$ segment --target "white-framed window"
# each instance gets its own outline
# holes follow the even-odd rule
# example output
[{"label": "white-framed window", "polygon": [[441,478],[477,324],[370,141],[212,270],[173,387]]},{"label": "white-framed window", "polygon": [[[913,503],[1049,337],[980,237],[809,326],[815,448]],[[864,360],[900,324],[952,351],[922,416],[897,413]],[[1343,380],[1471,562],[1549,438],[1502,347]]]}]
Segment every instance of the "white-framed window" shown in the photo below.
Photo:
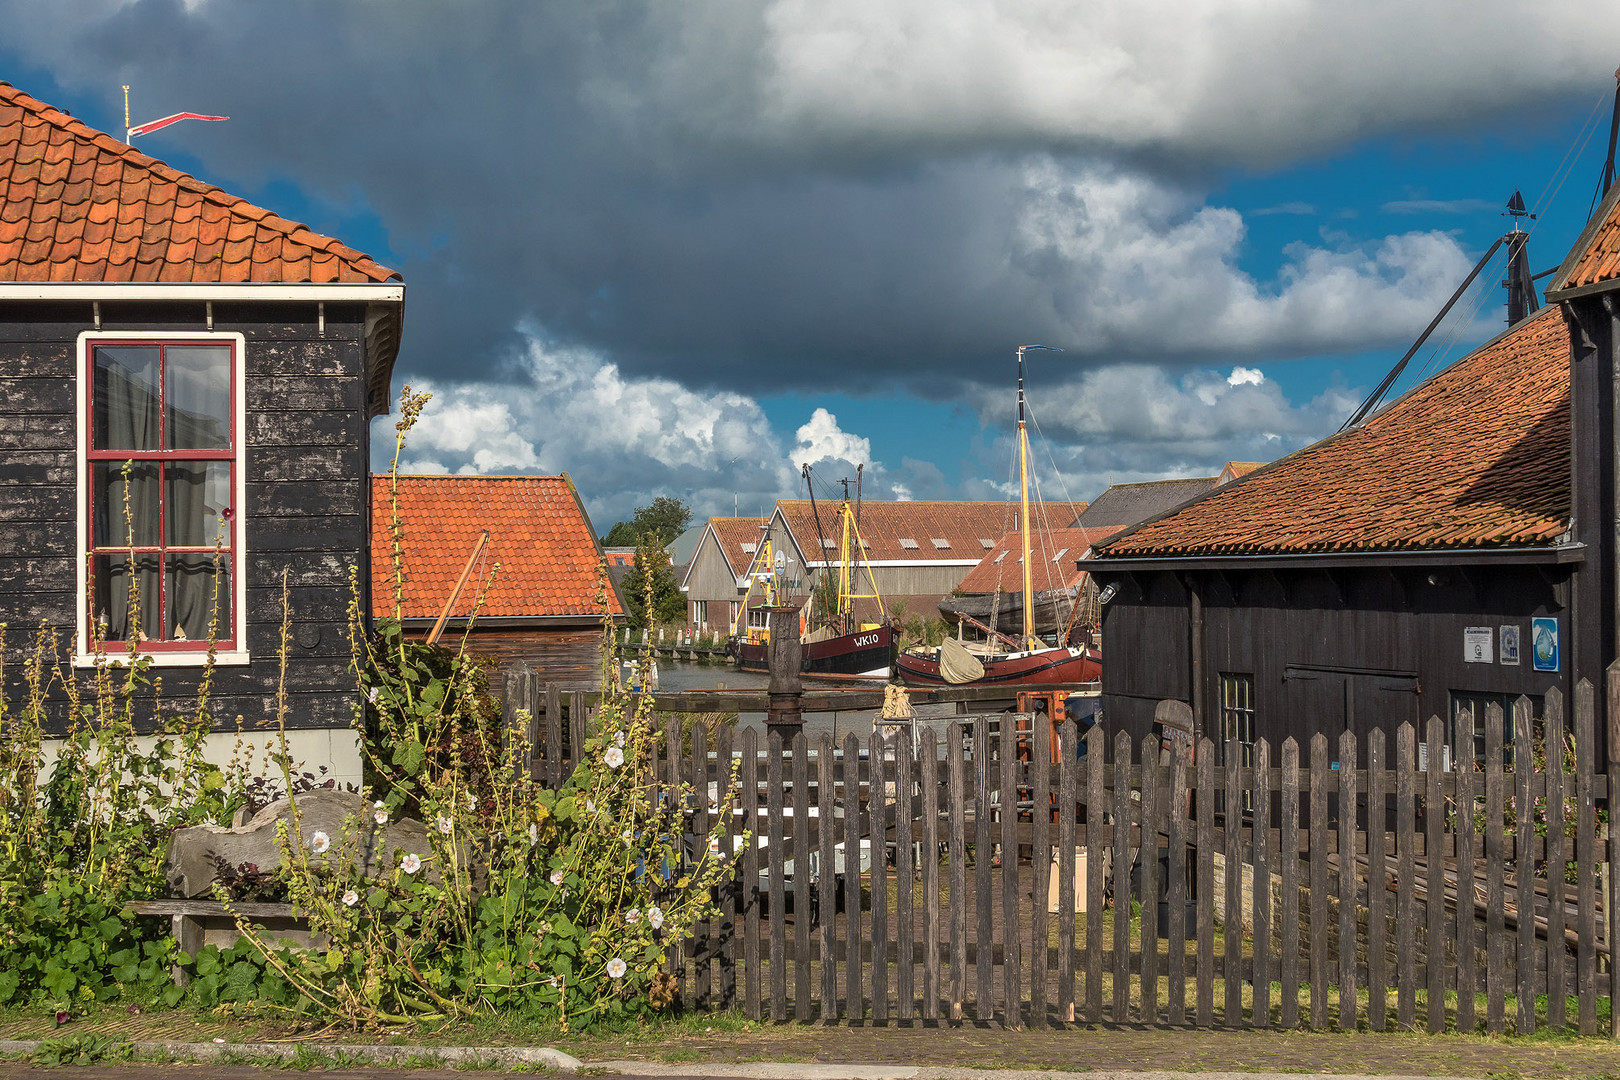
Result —
[{"label": "white-framed window", "polygon": [[691,602],[692,611],[690,620],[692,625],[707,628],[708,615],[707,610],[707,601],[699,600]]},{"label": "white-framed window", "polygon": [[110,660],[124,657],[132,637],[155,666],[192,666],[204,664],[212,628],[217,664],[247,664],[245,570],[248,542],[245,514],[245,341],[241,333],[84,332],[78,337],[77,540],[78,600],[75,664],[88,665],[93,619]]}]

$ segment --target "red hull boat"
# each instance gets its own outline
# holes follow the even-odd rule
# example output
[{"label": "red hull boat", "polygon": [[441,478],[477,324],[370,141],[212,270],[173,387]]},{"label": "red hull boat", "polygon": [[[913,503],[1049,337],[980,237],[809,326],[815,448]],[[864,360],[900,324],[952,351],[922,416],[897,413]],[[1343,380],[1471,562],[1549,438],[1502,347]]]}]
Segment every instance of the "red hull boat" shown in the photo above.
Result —
[{"label": "red hull boat", "polygon": [[[1012,652],[979,657],[985,674],[966,685],[992,685],[1031,686],[1094,682],[1101,678],[1100,654],[1094,649],[1078,647],[1058,647],[1021,652]],[[895,666],[902,681],[910,686],[934,686],[953,685],[941,674],[938,648],[906,650],[897,656]]]}]

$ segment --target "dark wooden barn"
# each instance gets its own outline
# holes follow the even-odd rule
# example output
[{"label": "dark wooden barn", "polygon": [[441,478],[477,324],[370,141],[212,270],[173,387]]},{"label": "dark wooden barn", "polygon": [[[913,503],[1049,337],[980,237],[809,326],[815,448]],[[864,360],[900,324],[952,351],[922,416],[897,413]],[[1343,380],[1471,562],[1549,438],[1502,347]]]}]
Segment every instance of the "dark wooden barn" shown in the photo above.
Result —
[{"label": "dark wooden barn", "polygon": [[[1548,305],[1364,422],[1138,526],[1105,543],[1087,565],[1109,598],[1103,614],[1104,708],[1108,723],[1145,734],[1157,702],[1168,697],[1190,703],[1202,735],[1244,743],[1381,728],[1436,715],[1446,719],[1450,759],[1484,753],[1483,704],[1528,694],[1536,704],[1555,685],[1568,695],[1581,677],[1602,688],[1604,666],[1614,658],[1615,444],[1612,417],[1613,340],[1606,295],[1556,292]],[[1458,730],[1459,709],[1471,704],[1475,730]]]},{"label": "dark wooden barn", "polygon": [[350,566],[368,580],[368,420],[387,411],[405,293],[398,275],[361,253],[169,167],[6,84],[0,85],[0,621],[9,624],[4,689],[14,702],[21,691],[19,658],[41,625],[60,636],[64,678],[87,679],[95,626],[111,654],[125,655],[132,637],[161,673],[165,699],[178,709],[195,695],[213,623],[218,655],[211,708],[222,730],[273,724],[282,583],[290,585],[294,619],[287,683],[295,758],[358,780],[358,750],[350,728],[355,700],[346,629]]},{"label": "dark wooden barn", "polygon": [[[541,683],[556,683],[560,689],[600,689],[604,614],[620,625],[626,612],[616,587],[599,573],[605,558],[586,511],[568,475],[503,477],[402,475],[395,481],[387,476],[372,477],[373,566],[372,589],[374,618],[397,617],[412,636],[426,635],[447,610],[442,644],[455,649],[464,637],[468,651],[502,666],[517,659],[533,665]],[[390,530],[396,498],[402,537],[403,576],[396,582]],[[487,531],[489,540],[480,547],[479,536]],[[467,580],[457,596],[457,582]]]}]

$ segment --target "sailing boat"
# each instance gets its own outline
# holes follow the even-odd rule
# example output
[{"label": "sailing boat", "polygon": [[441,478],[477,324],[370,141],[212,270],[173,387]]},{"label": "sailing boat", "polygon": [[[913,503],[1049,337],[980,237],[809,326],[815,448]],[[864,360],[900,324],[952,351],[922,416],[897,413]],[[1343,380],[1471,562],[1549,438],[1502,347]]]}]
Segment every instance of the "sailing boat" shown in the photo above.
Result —
[{"label": "sailing boat", "polygon": [[[801,673],[828,678],[863,678],[886,679],[890,676],[894,647],[894,630],[886,618],[869,565],[865,565],[864,546],[847,496],[841,505],[835,603],[824,624],[802,636]],[[769,610],[783,604],[783,578],[786,560],[773,552],[768,536],[760,545],[749,571],[749,589],[728,647],[739,670],[769,672]],[[857,624],[854,611],[854,600],[874,599],[883,622]],[[856,592],[860,569],[864,566],[869,592]],[[764,603],[748,603],[758,585]]]},{"label": "sailing boat", "polygon": [[1100,652],[1088,646],[1048,645],[1036,636],[1030,529],[1028,465],[1029,452],[1024,384],[1024,352],[1046,346],[1020,346],[1017,351],[1018,361],[1017,429],[1020,472],[1021,511],[1019,521],[1022,556],[1022,595],[1023,629],[1021,638],[1012,638],[988,627],[996,644],[976,649],[949,639],[940,646],[918,646],[901,652],[894,661],[898,675],[909,686],[935,686],[949,684],[1032,686],[1090,682],[1100,679],[1101,665]]}]

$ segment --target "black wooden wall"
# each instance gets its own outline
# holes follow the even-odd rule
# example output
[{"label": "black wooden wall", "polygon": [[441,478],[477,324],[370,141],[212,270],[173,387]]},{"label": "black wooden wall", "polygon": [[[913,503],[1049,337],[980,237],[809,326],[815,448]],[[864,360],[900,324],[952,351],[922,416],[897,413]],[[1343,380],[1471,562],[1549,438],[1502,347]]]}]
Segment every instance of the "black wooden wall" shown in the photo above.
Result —
[{"label": "black wooden wall", "polygon": [[[250,666],[220,666],[214,674],[213,711],[221,728],[233,728],[239,713],[248,728],[274,724],[283,572],[290,587],[293,623],[287,682],[290,728],[344,727],[350,724],[355,693],[348,665],[347,615],[351,566],[366,583],[369,448],[363,356],[363,304],[326,303],[324,335],[318,328],[316,303],[256,304],[214,302],[214,330],[245,335],[247,627]],[[62,670],[68,670],[76,607],[76,375],[78,334],[94,328],[91,303],[54,304],[18,302],[0,305],[0,622],[8,623],[4,690],[14,703],[21,691],[19,662],[42,621],[62,635]],[[102,330],[206,331],[206,310],[202,302],[140,305],[102,302]],[[160,668],[164,700],[179,710],[195,697],[199,668]],[[63,707],[59,690],[53,695],[58,723]]]},{"label": "black wooden wall", "polygon": [[[1289,735],[1303,741],[1319,729],[1333,738],[1348,727],[1360,734],[1376,725],[1390,731],[1401,722],[1448,716],[1452,692],[1541,696],[1555,685],[1570,693],[1569,567],[1528,565],[1456,566],[1438,560],[1427,566],[1278,570],[1147,572],[1114,576],[1118,594],[1104,610],[1102,645],[1105,724],[1141,735],[1150,730],[1153,708],[1159,699],[1196,700],[1202,732],[1219,740],[1219,686],[1222,673],[1253,675],[1256,735],[1277,742]],[[1464,662],[1464,628],[1489,625],[1495,638],[1503,624],[1519,625],[1522,640],[1519,666]],[[1535,672],[1530,651],[1530,619],[1545,616],[1559,617],[1564,667],[1559,673]],[[1202,635],[1193,626],[1194,590],[1202,616]],[[1193,642],[1201,636],[1202,647],[1195,666]]]}]

